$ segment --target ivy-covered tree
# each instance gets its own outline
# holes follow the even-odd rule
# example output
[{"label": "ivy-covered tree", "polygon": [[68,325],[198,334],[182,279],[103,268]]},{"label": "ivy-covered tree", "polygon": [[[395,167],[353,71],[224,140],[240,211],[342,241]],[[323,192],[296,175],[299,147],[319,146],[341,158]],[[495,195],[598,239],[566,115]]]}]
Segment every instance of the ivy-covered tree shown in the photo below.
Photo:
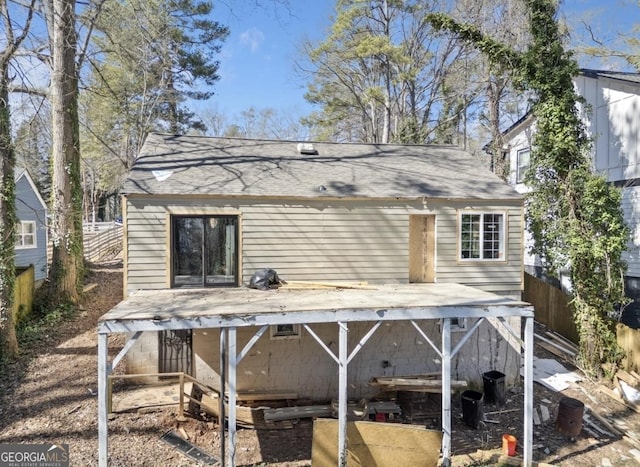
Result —
[{"label": "ivy-covered tree", "polygon": [[525,50],[518,51],[508,44],[496,40],[474,26],[460,23],[443,14],[432,14],[427,18],[435,27],[452,32],[476,45],[491,61],[511,70],[516,86],[533,93],[532,110],[537,128],[533,143],[530,166],[525,181],[531,189],[526,198],[527,224],[534,238],[533,252],[539,255],[550,274],[556,274],[562,268],[569,267],[573,294],[572,307],[580,338],[578,362],[589,375],[598,375],[604,362],[618,364],[621,357],[615,334],[615,322],[625,301],[623,277],[627,266],[620,257],[627,246],[628,232],[623,220],[620,192],[602,177],[593,173],[591,163],[591,144],[579,114],[578,104],[581,100],[574,90],[573,81],[579,70],[570,52],[565,50],[556,18],[558,5],[556,0],[525,0],[532,39]]},{"label": "ivy-covered tree", "polygon": [[20,27],[13,21],[6,1],[0,1],[0,30],[4,33],[4,38],[0,52],[0,358],[9,358],[15,356],[19,350],[15,329],[13,312],[15,275],[14,249],[15,243],[15,183],[14,176],[15,154],[12,140],[10,106],[9,101],[9,90],[12,80],[10,76],[10,67],[20,46],[29,33],[33,14],[33,3],[21,6],[26,9],[24,16],[24,22]]}]

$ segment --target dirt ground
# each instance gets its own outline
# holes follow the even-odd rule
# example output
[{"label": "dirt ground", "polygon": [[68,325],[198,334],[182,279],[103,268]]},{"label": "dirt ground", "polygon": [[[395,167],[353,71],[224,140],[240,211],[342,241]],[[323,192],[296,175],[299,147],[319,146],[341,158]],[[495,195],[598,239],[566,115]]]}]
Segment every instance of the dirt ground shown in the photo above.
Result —
[{"label": "dirt ground", "polygon": [[[118,259],[94,265],[86,281],[98,285],[86,294],[82,310],[31,345],[20,360],[0,368],[0,443],[44,443],[69,444],[71,466],[97,466],[97,346],[96,323],[98,318],[116,304],[122,297],[122,263]],[[584,380],[559,393],[534,383],[534,407],[543,405],[549,409],[549,419],[534,426],[534,461],[567,466],[629,466],[639,464],[633,455],[634,449],[640,450],[633,438],[640,436],[640,415],[597,390],[599,382]],[[183,428],[191,442],[216,459],[220,455],[219,429],[215,419],[193,419],[177,424],[175,408],[158,409],[119,414],[109,421],[109,453],[111,466],[183,466],[200,464],[161,440],[168,431]],[[508,433],[522,440],[522,386],[507,389],[505,407],[484,406],[486,422],[477,429],[467,427],[462,421],[459,395],[453,398],[452,462],[454,466],[479,465],[499,465],[503,434]],[[274,430],[239,429],[235,465],[297,467],[311,465],[312,420],[300,419],[284,425],[284,429]],[[558,433],[555,426],[559,402],[564,396],[579,400],[627,436],[607,435],[604,424],[596,423],[602,430],[586,425],[574,440]],[[121,338],[109,338],[109,353],[114,357],[125,342]],[[556,359],[569,368],[569,363],[536,347],[536,357]],[[438,423],[421,420],[420,424]]]}]

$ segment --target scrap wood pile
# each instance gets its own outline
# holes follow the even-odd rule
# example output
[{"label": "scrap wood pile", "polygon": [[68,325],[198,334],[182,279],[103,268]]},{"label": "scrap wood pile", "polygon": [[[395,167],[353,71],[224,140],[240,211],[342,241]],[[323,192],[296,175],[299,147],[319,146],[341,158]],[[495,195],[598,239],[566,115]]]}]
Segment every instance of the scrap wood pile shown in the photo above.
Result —
[{"label": "scrap wood pile", "polygon": [[[594,405],[585,404],[583,418],[583,429],[596,439],[609,438],[622,438],[635,448],[628,452],[640,463],[640,434],[630,429],[624,421],[616,417],[608,418],[601,415],[595,408],[599,402],[590,395],[586,395],[593,401]],[[613,379],[613,389],[601,384],[596,387],[598,391],[637,413],[640,413],[640,374],[633,371],[618,370]],[[578,353],[578,349],[575,344],[557,333],[547,330],[543,335],[535,333],[536,344],[553,354],[573,363]],[[581,388],[583,392],[587,392]]]},{"label": "scrap wood pile", "polygon": [[[373,377],[370,384],[379,387],[386,396],[370,400],[349,401],[347,405],[347,416],[348,420],[411,421],[421,416],[428,417],[440,415],[439,399],[435,401],[421,396],[417,399],[405,394],[428,393],[424,395],[441,392],[441,380],[437,378],[438,373],[391,377]],[[237,393],[236,418],[239,426],[255,429],[291,429],[293,421],[304,418],[338,418],[338,400],[327,404],[313,405],[310,401],[306,405],[298,397],[297,393],[290,391],[274,391],[256,392],[251,391]],[[205,414],[220,419],[222,406],[219,391],[199,383],[193,385],[191,395],[184,394],[189,401],[188,411],[195,416]],[[466,381],[455,381],[451,384],[452,390],[467,387]],[[224,414],[229,415],[228,397],[224,396]]]},{"label": "scrap wood pile", "polygon": [[[613,379],[614,387],[613,389],[601,384],[597,387],[598,391],[637,413],[640,413],[640,374],[634,371],[627,371],[620,369],[616,373]],[[610,427],[615,435],[621,437],[635,448],[628,452],[640,463],[640,434],[627,428],[627,426],[623,420],[614,419],[612,423],[616,426]]]}]

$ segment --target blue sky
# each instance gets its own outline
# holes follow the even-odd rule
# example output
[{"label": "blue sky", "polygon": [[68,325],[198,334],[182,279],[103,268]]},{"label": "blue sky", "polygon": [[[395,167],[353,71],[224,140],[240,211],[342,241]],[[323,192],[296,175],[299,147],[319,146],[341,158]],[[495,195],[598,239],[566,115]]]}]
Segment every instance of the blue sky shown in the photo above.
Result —
[{"label": "blue sky", "polygon": [[[305,83],[294,71],[294,62],[298,55],[298,47],[305,37],[317,42],[326,36],[334,10],[334,0],[290,0],[288,10],[280,6],[274,6],[276,2],[262,2],[247,0],[231,2],[232,8],[218,1],[214,11],[216,20],[229,27],[231,32],[223,47],[221,57],[220,80],[214,87],[215,96],[204,106],[212,106],[218,111],[230,118],[251,107],[256,109],[271,108],[301,115],[308,113],[311,108],[304,100]],[[637,0],[564,0],[562,10],[569,21],[576,22],[585,19],[599,36],[610,42],[616,40],[618,31],[631,30],[633,24],[640,25],[640,8]],[[600,64],[583,63],[580,65],[594,67]]]},{"label": "blue sky", "polygon": [[224,44],[220,58],[220,80],[214,87],[215,94],[212,100],[218,111],[231,116],[252,106],[257,109],[271,108],[305,114],[310,107],[304,102],[305,83],[294,73],[294,62],[299,56],[299,47],[304,38],[321,41],[330,25],[330,17],[334,11],[334,2],[330,0],[319,0],[307,1],[291,0],[289,10],[281,6],[276,8],[271,2],[261,2],[261,7],[255,7],[252,0],[238,2],[244,6],[233,6],[233,11],[220,2],[215,9],[215,19],[230,28],[230,34]]}]

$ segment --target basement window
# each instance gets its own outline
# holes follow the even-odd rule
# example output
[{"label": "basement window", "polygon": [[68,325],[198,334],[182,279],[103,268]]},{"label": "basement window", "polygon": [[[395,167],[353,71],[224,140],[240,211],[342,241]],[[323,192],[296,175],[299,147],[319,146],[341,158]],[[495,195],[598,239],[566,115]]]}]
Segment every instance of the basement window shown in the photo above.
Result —
[{"label": "basement window", "polygon": [[294,339],[300,337],[300,324],[283,324],[281,325],[277,325],[271,326],[271,339]]},{"label": "basement window", "polygon": [[[451,332],[463,331],[467,330],[468,326],[467,318],[451,318]],[[443,325],[443,321],[441,318],[440,323],[440,330],[442,333]]]}]

